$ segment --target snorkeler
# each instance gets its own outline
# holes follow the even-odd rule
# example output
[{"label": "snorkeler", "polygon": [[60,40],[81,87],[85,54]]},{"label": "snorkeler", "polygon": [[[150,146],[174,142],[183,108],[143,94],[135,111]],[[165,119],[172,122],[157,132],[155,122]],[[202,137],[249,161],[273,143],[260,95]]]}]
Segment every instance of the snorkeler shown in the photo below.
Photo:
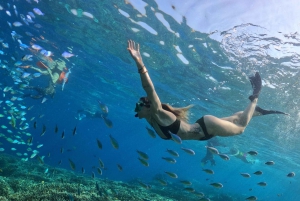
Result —
[{"label": "snorkeler", "polygon": [[[206,154],[201,160],[201,166],[205,166],[206,165],[209,160],[211,164],[211,166],[215,166],[216,164],[215,160],[214,159],[213,153],[208,149],[206,149],[207,151],[206,150]],[[220,142],[219,142],[218,138],[212,138],[207,141],[207,145],[208,147],[212,147],[221,146],[226,147],[226,145]]]},{"label": "snorkeler", "polygon": [[69,75],[70,71],[70,69],[67,69],[65,65],[65,62],[61,60],[52,60],[48,61],[46,60],[42,60],[45,62],[39,61],[36,64],[39,68],[31,66],[28,67],[39,72],[44,75],[50,75],[52,82],[52,83],[65,84],[68,80],[68,76],[65,75]]},{"label": "snorkeler", "polygon": [[52,98],[54,97],[55,93],[55,88],[54,84],[53,84],[50,79],[48,86],[44,88],[43,87],[29,86],[28,86],[24,88],[34,90],[38,93],[36,94],[24,94],[23,97],[30,97],[34,99],[38,99],[43,98],[48,95]]},{"label": "snorkeler", "polygon": [[89,118],[90,119],[95,118],[99,118],[103,119],[103,120],[105,124],[108,128],[112,128],[113,126],[113,124],[111,120],[107,118],[108,116],[108,107],[100,101],[98,101],[99,106],[101,110],[101,111],[92,112],[88,110],[84,110],[82,109],[77,111],[77,117],[76,115],[75,119],[81,120],[85,118]]},{"label": "snorkeler", "polygon": [[98,111],[94,112],[93,112],[86,110],[80,109],[82,110],[78,110],[77,112],[77,116],[75,118],[79,120],[81,120],[85,118],[103,118],[104,115],[106,118],[107,114],[106,115]]},{"label": "snorkeler", "polygon": [[[254,157],[247,153],[245,153],[239,150],[234,146],[235,147],[230,148],[230,150],[227,154],[227,152],[221,154],[225,154],[230,156],[234,156],[239,159],[246,163],[250,163],[253,164],[257,162],[258,160],[257,161]],[[209,160],[211,164],[211,166],[215,166],[216,164],[215,160],[214,159],[214,155],[208,148],[206,154],[201,160],[201,165],[202,167],[206,165]],[[222,143],[219,142],[218,138],[211,138],[211,139],[207,141],[207,146],[210,147],[215,147],[219,146],[226,147],[226,145]]]},{"label": "snorkeler", "polygon": [[142,86],[148,96],[140,98],[136,105],[135,111],[136,113],[135,117],[141,118],[145,118],[149,124],[153,127],[158,135],[163,139],[168,140],[172,138],[175,134],[183,140],[207,140],[216,136],[223,136],[221,137],[238,135],[244,132],[245,129],[252,117],[252,116],[264,113],[255,113],[255,111],[262,84],[261,77],[257,71],[254,76],[250,77],[250,81],[253,89],[253,94],[249,96],[250,102],[244,111],[240,111],[229,117],[220,118],[210,115],[206,115],[202,117],[193,124],[188,124],[188,110],[192,107],[191,105],[181,108],[175,108],[167,104],[161,102],[156,92],[147,70],[143,62],[139,49],[139,44],[135,44],[135,42],[129,39],[127,49],[136,63],[137,68],[140,75]]},{"label": "snorkeler", "polygon": [[240,151],[235,147],[234,147],[230,149],[229,153],[225,153],[228,154],[230,156],[234,156],[239,159],[246,163],[248,163],[255,164],[257,160],[254,157],[247,153]]}]

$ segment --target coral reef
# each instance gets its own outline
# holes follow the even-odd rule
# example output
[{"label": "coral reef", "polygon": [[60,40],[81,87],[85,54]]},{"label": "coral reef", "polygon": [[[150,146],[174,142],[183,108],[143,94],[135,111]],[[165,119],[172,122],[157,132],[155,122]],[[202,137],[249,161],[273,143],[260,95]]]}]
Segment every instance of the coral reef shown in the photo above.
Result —
[{"label": "coral reef", "polygon": [[[6,154],[0,154],[0,161],[1,166],[0,177],[0,201],[10,200],[17,201],[44,201],[53,200],[60,201],[64,200],[69,201],[73,200],[88,201],[127,200],[140,201],[153,200],[162,201],[175,200],[158,194],[145,189],[139,185],[129,184],[119,181],[113,181],[96,178],[92,178],[63,169],[47,166],[46,164],[42,165],[36,161],[30,162],[19,161],[15,156],[11,156]],[[49,168],[49,174],[44,174],[45,168]]]},{"label": "coral reef", "polygon": [[[171,183],[165,186],[160,185],[155,179],[148,184],[144,184],[138,179],[134,179],[128,182],[117,181],[113,181],[106,179],[94,178],[72,171],[61,168],[53,167],[34,161],[26,162],[19,160],[16,156],[12,156],[7,154],[0,154],[0,201],[48,201],[52,200],[59,201],[103,201],[147,201],[151,200],[160,201],[183,201],[187,200],[194,201],[201,199],[201,193],[197,194],[182,190],[182,185]],[[205,192],[212,200],[217,201],[225,200],[230,201],[234,201],[242,199],[220,193],[216,194],[211,190],[206,189]],[[48,169],[46,173],[44,169]],[[240,197],[235,195],[235,197]]]}]

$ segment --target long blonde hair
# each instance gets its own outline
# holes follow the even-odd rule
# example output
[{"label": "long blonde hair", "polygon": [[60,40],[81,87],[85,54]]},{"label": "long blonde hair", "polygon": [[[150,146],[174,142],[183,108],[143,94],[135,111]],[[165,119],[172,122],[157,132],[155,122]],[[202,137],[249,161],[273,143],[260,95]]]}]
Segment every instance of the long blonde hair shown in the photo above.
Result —
[{"label": "long blonde hair", "polygon": [[172,107],[172,106],[168,104],[162,103],[162,108],[165,110],[170,112],[174,114],[177,118],[186,122],[188,122],[189,118],[189,109],[194,106],[193,105],[189,105],[185,107],[178,108]]}]

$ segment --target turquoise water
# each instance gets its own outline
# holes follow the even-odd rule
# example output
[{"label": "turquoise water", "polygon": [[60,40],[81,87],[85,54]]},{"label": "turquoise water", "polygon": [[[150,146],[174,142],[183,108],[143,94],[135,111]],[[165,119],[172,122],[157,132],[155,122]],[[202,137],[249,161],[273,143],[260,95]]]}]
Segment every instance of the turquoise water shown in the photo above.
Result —
[{"label": "turquoise water", "polygon": [[[242,200],[254,195],[260,200],[300,200],[298,174],[299,170],[298,135],[299,131],[298,120],[299,83],[298,78],[299,54],[299,33],[274,32],[262,26],[250,23],[238,23],[214,32],[196,31],[184,22],[179,23],[171,16],[160,10],[155,1],[147,1],[146,14],[140,13],[133,4],[125,1],[43,1],[39,2],[3,1],[1,5],[1,30],[2,48],[0,75],[3,94],[0,113],[4,116],[0,120],[7,128],[1,128],[0,148],[4,148],[3,152],[14,155],[20,154],[20,159],[31,161],[32,150],[37,150],[46,164],[71,170],[69,158],[76,164],[75,172],[80,173],[83,167],[87,176],[94,172],[96,177],[127,182],[137,179],[142,182],[152,185],[159,184],[155,178],[160,177],[167,181],[169,186],[180,189],[186,193],[186,200],[189,200],[189,194],[185,192],[180,180],[188,180],[193,183],[192,187],[198,192],[203,192],[207,197],[222,200],[221,196],[228,195],[234,200]],[[190,122],[194,122],[206,113],[221,117],[228,116],[245,108],[249,102],[248,97],[252,91],[248,77],[258,70],[263,80],[263,87],[258,105],[263,108],[284,111],[291,116],[271,115],[253,118],[243,135],[218,139],[227,146],[218,148],[223,152],[228,152],[231,147],[237,147],[241,152],[258,151],[254,164],[245,163],[232,156],[229,162],[215,156],[216,166],[211,167],[209,163],[203,168],[214,169],[215,175],[205,174],[200,163],[206,152],[206,141],[184,141],[182,145],[149,136],[146,129],[147,121],[134,118],[134,106],[139,97],[145,95],[140,83],[139,74],[126,48],[128,38],[139,42],[144,61],[161,101],[177,107],[195,104],[191,111]],[[44,75],[37,78],[33,77],[34,69],[24,69],[31,75],[15,85],[13,78],[22,76],[15,64],[25,55],[33,55],[33,61],[24,61],[21,66],[28,65],[36,66],[36,62],[40,60],[39,52],[31,48],[34,43],[53,53],[52,59],[56,60],[61,58],[72,71],[62,92],[61,84],[57,84],[54,98],[48,97],[46,102],[28,98],[12,101],[12,97],[21,97],[29,91],[18,87],[22,84],[46,87],[50,76]],[[112,121],[113,125],[110,129],[101,118],[78,120],[78,110],[101,111],[98,100],[106,104],[109,110],[107,118]],[[16,119],[16,127],[12,129],[9,112],[13,107],[25,113],[26,120]],[[25,24],[19,14],[27,15],[38,7],[45,15],[35,15],[34,23]],[[172,157],[165,150],[170,149],[178,151],[180,156],[175,164],[170,164],[160,157]],[[149,155],[149,167],[143,166],[138,159],[137,149]],[[19,43],[11,37],[12,30],[21,36],[20,41],[30,47],[22,50]],[[98,157],[106,164],[102,175],[97,175]],[[109,134],[119,142],[119,149],[114,149],[111,144]],[[192,156],[182,151],[181,146],[195,150],[196,155]],[[157,16],[162,14],[170,26],[168,30]],[[66,59],[61,56],[64,51],[72,52],[75,56]],[[169,178],[165,171],[173,172],[178,175],[178,179]],[[223,188],[217,189],[210,186],[214,182],[223,183]],[[7,22],[22,22],[22,26],[9,26]],[[82,15],[79,9],[92,14],[93,18]],[[33,138],[32,145],[28,145],[29,136],[25,133],[30,133]],[[243,178],[240,173],[251,173],[251,178]],[[263,171],[263,175],[257,176],[252,173],[258,170]],[[274,161],[276,165],[270,166],[264,165],[268,161]],[[297,175],[292,178],[285,176],[292,171]],[[258,182],[268,182],[266,187],[258,186]],[[96,139],[101,141],[103,148],[99,150]],[[47,129],[45,135],[41,136],[43,124]],[[73,127],[77,127],[77,135],[72,135]],[[124,167],[122,172],[118,170],[117,163]],[[27,122],[30,128],[20,130]],[[4,92],[5,87],[13,87],[10,91]],[[4,48],[3,43],[8,43],[10,48]],[[7,100],[15,104],[8,107]],[[13,4],[18,12],[16,17]],[[53,132],[57,124],[58,132]],[[32,127],[35,121],[38,128]],[[22,104],[27,109],[20,109]],[[61,137],[63,130],[66,137]],[[42,148],[35,148],[42,143]],[[5,11],[10,11],[10,17]],[[24,32],[31,32],[31,36]],[[12,143],[16,139],[19,143]]]}]

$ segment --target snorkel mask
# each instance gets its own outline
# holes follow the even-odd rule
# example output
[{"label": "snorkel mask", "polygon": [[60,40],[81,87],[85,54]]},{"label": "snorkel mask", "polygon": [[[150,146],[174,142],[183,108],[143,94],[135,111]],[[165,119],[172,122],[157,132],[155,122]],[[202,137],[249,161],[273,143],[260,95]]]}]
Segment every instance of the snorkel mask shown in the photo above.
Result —
[{"label": "snorkel mask", "polygon": [[[148,108],[150,108],[150,103],[146,97],[142,97],[136,104],[136,106],[134,112],[138,112],[142,110],[142,106],[143,108],[144,106]],[[138,114],[136,114],[135,117],[138,117]]]}]

